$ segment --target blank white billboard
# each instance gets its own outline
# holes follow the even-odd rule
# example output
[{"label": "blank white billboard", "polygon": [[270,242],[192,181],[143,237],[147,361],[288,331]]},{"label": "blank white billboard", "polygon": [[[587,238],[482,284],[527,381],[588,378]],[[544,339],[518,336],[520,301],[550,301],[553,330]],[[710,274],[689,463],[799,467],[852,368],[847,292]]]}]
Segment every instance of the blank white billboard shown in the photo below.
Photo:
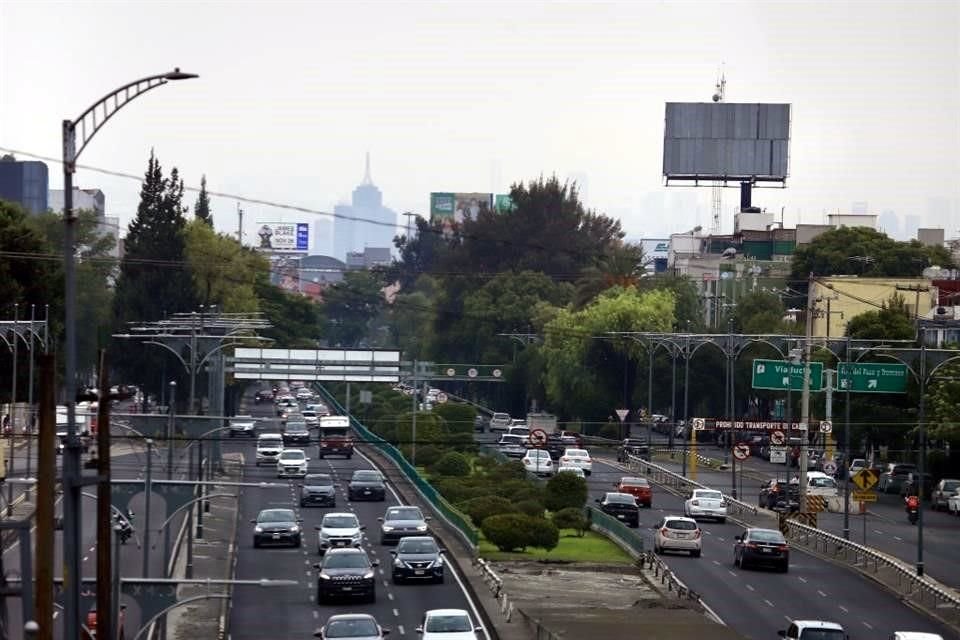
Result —
[{"label": "blank white billboard", "polygon": [[232,360],[234,377],[240,379],[361,382],[398,382],[400,378],[400,351],[389,350],[322,349],[318,350],[299,349],[251,348],[236,348]]}]

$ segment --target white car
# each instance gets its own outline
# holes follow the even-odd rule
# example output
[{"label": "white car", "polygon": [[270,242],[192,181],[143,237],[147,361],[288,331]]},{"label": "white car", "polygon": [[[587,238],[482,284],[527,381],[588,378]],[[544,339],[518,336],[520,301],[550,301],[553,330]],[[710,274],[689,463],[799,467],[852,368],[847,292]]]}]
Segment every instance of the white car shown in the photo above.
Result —
[{"label": "white car", "polygon": [[302,449],[284,449],[280,454],[277,460],[277,478],[292,477],[305,477],[307,474],[309,457],[307,457]]},{"label": "white car", "polygon": [[240,435],[250,437],[256,437],[256,422],[254,418],[248,415],[243,416],[234,416],[229,423],[229,437],[234,437]]},{"label": "white car", "polygon": [[522,461],[525,471],[540,476],[549,476],[554,474],[554,466],[549,454],[546,450],[538,449],[528,449],[522,459]]},{"label": "white car", "polygon": [[467,611],[459,609],[435,609],[426,611],[421,624],[416,629],[422,640],[476,640],[478,633],[482,631],[482,627],[474,625]]},{"label": "white car", "polygon": [[525,439],[519,436],[514,436],[503,434],[497,444],[498,448],[503,455],[513,458],[521,458],[525,456],[527,450],[525,444]]},{"label": "white car", "polygon": [[727,509],[723,494],[719,491],[706,489],[695,489],[689,499],[685,501],[684,508],[684,515],[689,518],[695,519],[700,518],[712,518],[722,523],[726,521],[727,515]]},{"label": "white car", "polygon": [[295,398],[299,401],[306,401],[314,399],[314,393],[309,389],[305,388],[301,388],[297,390]]},{"label": "white car", "polygon": [[511,425],[512,420],[509,414],[505,413],[494,413],[490,419],[489,428],[491,432],[496,431],[506,431]]},{"label": "white car", "polygon": [[849,473],[851,477],[857,474],[867,466],[866,460],[862,458],[855,458],[850,462]]},{"label": "white car", "polygon": [[560,466],[574,466],[580,468],[586,476],[590,476],[592,472],[592,459],[588,451],[584,449],[574,448],[566,448],[559,460]]},{"label": "white car", "polygon": [[814,620],[793,620],[786,630],[779,630],[778,635],[786,640],[847,640],[848,637],[841,625],[833,622]]},{"label": "white car", "polygon": [[272,434],[264,434],[259,437],[257,442],[256,457],[256,466],[260,466],[261,463],[276,464],[280,454],[283,450],[283,446],[282,435],[278,433]]},{"label": "white car", "polygon": [[960,515],[960,492],[958,492],[948,498],[948,513],[955,515]]},{"label": "white car", "polygon": [[943,640],[943,638],[940,634],[924,632],[912,632],[896,631],[890,640]]},{"label": "white car", "polygon": [[345,548],[352,547],[359,548],[362,542],[364,527],[360,525],[358,518],[354,513],[344,512],[325,513],[320,525],[315,527],[318,532],[318,553],[323,554],[330,548]]},{"label": "white car", "polygon": [[656,527],[654,546],[655,552],[659,554],[665,551],[688,551],[692,557],[700,557],[702,549],[702,533],[695,519],[686,517],[672,516],[665,516]]},{"label": "white car", "polygon": [[314,410],[305,409],[301,411],[301,416],[304,422],[307,424],[308,428],[312,428],[318,426],[319,418],[317,412]]},{"label": "white car", "polygon": [[557,468],[556,473],[571,473],[581,478],[585,478],[585,473],[580,467],[569,465],[560,464]]}]

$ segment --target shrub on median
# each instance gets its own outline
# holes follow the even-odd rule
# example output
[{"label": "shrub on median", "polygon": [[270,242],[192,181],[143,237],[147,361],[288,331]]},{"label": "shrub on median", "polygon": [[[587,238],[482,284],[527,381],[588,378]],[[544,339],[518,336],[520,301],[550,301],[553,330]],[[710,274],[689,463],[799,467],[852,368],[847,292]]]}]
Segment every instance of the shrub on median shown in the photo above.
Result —
[{"label": "shrub on median", "polygon": [[548,509],[555,512],[570,507],[582,509],[586,501],[588,493],[586,480],[571,473],[557,473],[547,482],[546,487],[545,504]]},{"label": "shrub on median", "polygon": [[581,509],[574,507],[569,507],[556,512],[552,516],[552,520],[558,529],[574,529],[577,533],[578,537],[583,537],[584,532],[590,527]]},{"label": "shrub on median", "polygon": [[471,471],[471,464],[469,459],[465,455],[452,451],[445,454],[433,464],[430,470],[433,474],[452,477],[465,477],[470,475]]},{"label": "shrub on median", "polygon": [[534,499],[526,499],[524,500],[520,500],[513,503],[517,511],[524,514],[532,517],[541,518],[544,516],[545,508],[542,502]]},{"label": "shrub on median", "polygon": [[553,523],[543,518],[533,517],[522,514],[502,514],[491,516],[484,520],[481,528],[484,536],[501,551],[521,551],[528,547],[539,547],[549,551],[555,548],[559,541],[559,531]]},{"label": "shrub on median", "polygon": [[460,508],[470,517],[477,526],[481,526],[486,519],[495,515],[516,513],[517,509],[511,501],[503,497],[486,495],[474,498],[466,501],[460,504]]}]

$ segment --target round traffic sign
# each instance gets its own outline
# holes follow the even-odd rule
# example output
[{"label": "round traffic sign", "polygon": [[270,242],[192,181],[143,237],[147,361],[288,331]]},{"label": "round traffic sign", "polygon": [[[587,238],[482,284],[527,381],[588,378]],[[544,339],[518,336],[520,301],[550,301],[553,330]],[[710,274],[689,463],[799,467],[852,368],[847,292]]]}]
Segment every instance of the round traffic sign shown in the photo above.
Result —
[{"label": "round traffic sign", "polygon": [[780,446],[785,443],[785,432],[778,430],[772,432],[770,437],[772,445]]},{"label": "round traffic sign", "polygon": [[477,377],[479,371],[475,368],[471,368],[467,370],[468,377],[472,378]]},{"label": "round traffic sign", "polygon": [[826,460],[823,464],[823,472],[829,475],[835,474],[837,470],[837,465],[835,461],[831,459],[832,460]]},{"label": "round traffic sign", "polygon": [[828,434],[832,432],[832,422],[828,420],[822,420],[819,425],[819,430],[821,433]]},{"label": "round traffic sign", "polygon": [[750,457],[750,448],[748,444],[744,443],[737,443],[734,447],[733,451],[733,455],[736,459],[741,461],[745,460]]},{"label": "round traffic sign", "polygon": [[501,369],[497,368],[492,370],[492,373],[493,377],[497,378],[501,378],[502,373]]},{"label": "round traffic sign", "polygon": [[537,428],[530,432],[530,437],[531,443],[537,446],[542,446],[546,444],[547,440],[547,436],[546,432],[542,429]]},{"label": "round traffic sign", "polygon": [[452,377],[456,374],[456,370],[455,369],[451,367],[446,369],[446,375],[450,377]]},{"label": "round traffic sign", "polygon": [[446,393],[440,392],[442,393],[437,394],[436,399],[437,403],[438,403],[442,404],[447,402],[448,401],[448,397]]},{"label": "round traffic sign", "polygon": [[705,430],[705,420],[702,418],[693,418],[691,422],[692,422],[692,426],[694,430],[698,431]]}]

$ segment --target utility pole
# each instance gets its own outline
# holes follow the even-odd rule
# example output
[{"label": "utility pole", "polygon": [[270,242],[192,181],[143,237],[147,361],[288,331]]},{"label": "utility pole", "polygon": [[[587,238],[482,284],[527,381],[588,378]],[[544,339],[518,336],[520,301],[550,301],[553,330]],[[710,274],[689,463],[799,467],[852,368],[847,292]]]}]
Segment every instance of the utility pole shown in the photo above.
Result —
[{"label": "utility pole", "polygon": [[799,476],[800,502],[801,512],[808,512],[806,499],[807,495],[807,474],[809,438],[810,404],[810,367],[812,332],[814,309],[814,280],[812,272],[808,278],[807,306],[805,324],[805,338],[803,350],[803,380],[801,404],[801,442],[799,462]]},{"label": "utility pole", "polygon": [[[12,383],[11,400],[9,414],[9,420],[10,432],[8,440],[8,468],[7,477],[12,477],[14,469],[14,436],[16,432],[16,401],[17,391],[18,333],[17,326],[19,305],[14,302],[14,327],[12,339]],[[7,518],[13,518],[13,484],[8,482],[7,501]]]},{"label": "utility pole", "polygon": [[97,569],[96,573],[97,585],[96,592],[97,614],[97,640],[111,640],[113,636],[114,622],[111,583],[113,572],[111,565],[113,558],[111,550],[113,535],[111,503],[110,428],[110,388],[108,376],[108,359],[106,350],[101,348],[99,356],[99,392],[97,434],[98,473],[97,496]]},{"label": "utility pole", "polygon": [[237,238],[239,243],[242,245],[243,240],[243,211],[241,207],[239,201],[237,204],[238,226]]},{"label": "utility pole", "polygon": [[55,363],[52,355],[45,353],[40,358],[37,483],[36,492],[36,545],[35,554],[36,576],[34,601],[36,609],[35,619],[41,622],[36,639],[41,640],[53,640],[54,588],[54,515],[56,472],[55,447],[56,429],[55,406]]},{"label": "utility pole", "polygon": [[143,545],[142,550],[142,569],[141,573],[144,578],[149,578],[150,574],[150,566],[149,562],[150,552],[150,532],[152,484],[153,450],[154,441],[150,438],[146,438],[147,454],[144,491],[145,500],[144,511]]},{"label": "utility pole", "polygon": [[416,418],[418,406],[418,396],[419,390],[417,374],[418,368],[418,361],[414,359],[413,366],[413,385],[414,391],[412,395],[413,402],[412,405],[412,420],[411,443],[411,463],[415,468],[416,462]]},{"label": "utility pole", "polygon": [[844,506],[843,535],[845,540],[850,540],[850,525],[849,521],[850,503],[850,480],[851,448],[850,399],[850,391],[852,375],[851,367],[852,363],[851,352],[851,340],[848,334],[846,340],[845,359],[847,364],[846,375],[838,378],[845,392],[845,399],[844,460]]}]

